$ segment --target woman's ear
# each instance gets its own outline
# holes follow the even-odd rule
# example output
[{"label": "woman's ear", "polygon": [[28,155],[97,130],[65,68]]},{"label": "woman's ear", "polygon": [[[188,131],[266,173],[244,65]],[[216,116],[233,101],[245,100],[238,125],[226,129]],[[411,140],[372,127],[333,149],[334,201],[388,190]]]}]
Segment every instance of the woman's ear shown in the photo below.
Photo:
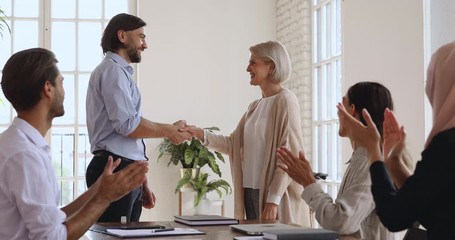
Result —
[{"label": "woman's ear", "polygon": [[270,65],[269,66],[269,70],[268,75],[271,76],[272,76],[275,70],[275,66],[274,62],[271,61]]},{"label": "woman's ear", "polygon": [[347,109],[350,114],[351,115],[355,118],[357,119],[361,119],[359,117],[359,115],[356,108],[354,104],[350,104],[349,108]]}]

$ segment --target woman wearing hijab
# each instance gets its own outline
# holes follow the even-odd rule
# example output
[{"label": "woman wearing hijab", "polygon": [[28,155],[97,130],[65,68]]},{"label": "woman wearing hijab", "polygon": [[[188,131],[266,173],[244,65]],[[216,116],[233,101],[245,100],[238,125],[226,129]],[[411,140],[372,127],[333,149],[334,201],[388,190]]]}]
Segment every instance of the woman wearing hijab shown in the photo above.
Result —
[{"label": "woman wearing hijab", "polygon": [[[340,118],[352,133],[357,142],[367,149],[370,163],[370,170],[372,182],[372,192],[376,206],[376,210],[382,223],[391,231],[399,231],[411,227],[416,220],[427,229],[427,239],[455,239],[455,206],[453,196],[455,196],[455,100],[455,42],[443,46],[434,53],[427,72],[426,94],[431,104],[433,112],[433,127],[427,139],[422,155],[422,159],[417,163],[415,171],[412,175],[402,167],[403,150],[405,146],[405,135],[404,127],[400,126],[392,112],[386,109],[385,113],[383,150],[384,156],[381,152],[380,136],[367,111],[362,111],[367,123],[366,126],[350,116],[344,107],[339,103]],[[391,176],[397,185],[392,184]],[[386,171],[392,167],[393,171]]]}]

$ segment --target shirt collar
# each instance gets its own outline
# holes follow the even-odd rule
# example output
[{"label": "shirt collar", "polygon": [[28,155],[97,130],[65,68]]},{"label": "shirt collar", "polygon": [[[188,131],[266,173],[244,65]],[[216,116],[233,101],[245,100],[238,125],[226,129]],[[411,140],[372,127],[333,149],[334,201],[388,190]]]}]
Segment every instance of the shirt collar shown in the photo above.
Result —
[{"label": "shirt collar", "polygon": [[119,64],[120,66],[124,68],[132,75],[134,72],[133,68],[130,65],[126,60],[116,53],[109,51],[106,52],[106,57],[111,59],[115,62]]},{"label": "shirt collar", "polygon": [[49,149],[49,145],[48,144],[44,138],[36,128],[35,128],[26,121],[16,116],[12,123],[12,126],[18,129],[24,133],[30,141],[34,143],[37,147],[45,149]]}]

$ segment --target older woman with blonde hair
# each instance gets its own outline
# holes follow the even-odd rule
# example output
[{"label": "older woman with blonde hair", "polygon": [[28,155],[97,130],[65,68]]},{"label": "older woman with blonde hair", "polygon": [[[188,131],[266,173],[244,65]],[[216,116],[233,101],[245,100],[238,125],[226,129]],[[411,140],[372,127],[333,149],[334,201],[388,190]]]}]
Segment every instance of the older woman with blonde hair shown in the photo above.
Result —
[{"label": "older woman with blonde hair", "polygon": [[251,56],[246,70],[250,75],[250,85],[257,86],[261,89],[262,97],[252,102],[238,124],[235,130],[228,136],[218,135],[190,125],[183,130],[189,131],[194,136],[203,140],[208,147],[229,155],[234,186],[234,214],[236,218],[245,219],[278,219],[283,222],[299,224],[309,226],[309,208],[300,197],[303,187],[292,179],[282,170],[276,167],[277,161],[275,149],[281,146],[287,146],[291,151],[296,152],[303,146],[302,134],[300,120],[300,110],[298,100],[294,93],[281,85],[289,79],[291,71],[290,59],[286,49],[279,41],[268,41],[250,47]]}]

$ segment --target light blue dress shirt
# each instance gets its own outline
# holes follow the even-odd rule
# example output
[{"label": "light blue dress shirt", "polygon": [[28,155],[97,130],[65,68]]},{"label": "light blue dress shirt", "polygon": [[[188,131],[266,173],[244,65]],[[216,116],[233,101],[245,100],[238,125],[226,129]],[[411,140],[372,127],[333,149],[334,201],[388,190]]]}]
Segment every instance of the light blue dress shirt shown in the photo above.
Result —
[{"label": "light blue dress shirt", "polygon": [[105,58],[95,69],[91,74],[87,92],[86,107],[87,124],[92,153],[98,150],[106,150],[124,157],[135,160],[143,160],[147,159],[145,152],[145,145],[143,139],[131,138],[127,136],[134,131],[139,125],[141,118],[141,96],[138,88],[132,77],[133,69],[124,59],[117,54],[112,52],[107,52]]}]

